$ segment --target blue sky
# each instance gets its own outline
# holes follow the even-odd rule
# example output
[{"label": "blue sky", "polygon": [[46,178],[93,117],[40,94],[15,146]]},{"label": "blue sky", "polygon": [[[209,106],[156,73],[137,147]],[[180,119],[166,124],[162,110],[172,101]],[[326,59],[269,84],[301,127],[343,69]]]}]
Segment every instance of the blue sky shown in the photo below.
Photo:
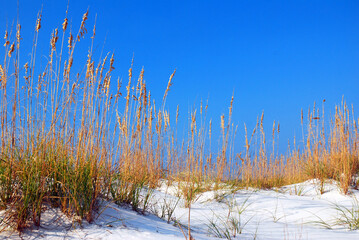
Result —
[{"label": "blue sky", "polygon": [[[233,91],[235,96],[233,120],[239,127],[239,138],[243,133],[243,125],[244,121],[251,129],[255,125],[257,116],[264,110],[265,116],[265,126],[270,134],[273,119],[281,123],[280,146],[285,150],[288,139],[292,139],[294,135],[301,138],[300,117],[301,107],[306,111],[315,101],[321,104],[322,100],[326,99],[325,107],[327,112],[333,111],[335,104],[340,104],[343,97],[359,111],[359,1],[148,1],[93,1],[74,1],[69,2],[69,16],[74,30],[78,28],[83,13],[89,8],[89,33],[97,13],[97,33],[95,51],[115,51],[116,58],[114,75],[126,80],[133,53],[135,58],[135,74],[138,75],[141,68],[145,68],[145,79],[155,98],[160,101],[165,90],[169,75],[177,68],[173,86],[167,101],[167,106],[174,111],[179,104],[183,121],[187,121],[189,108],[203,100],[209,99],[209,109],[208,118],[212,118],[219,129],[219,116],[227,111]],[[43,31],[40,39],[47,48],[52,28],[60,26],[65,16],[67,1],[43,0],[19,1],[19,12],[23,38],[31,41],[23,41],[23,47],[30,49],[37,13],[43,5]],[[1,0],[0,17],[0,31],[2,32],[16,20],[17,2]],[[48,53],[48,48],[38,50],[44,55]]]}]

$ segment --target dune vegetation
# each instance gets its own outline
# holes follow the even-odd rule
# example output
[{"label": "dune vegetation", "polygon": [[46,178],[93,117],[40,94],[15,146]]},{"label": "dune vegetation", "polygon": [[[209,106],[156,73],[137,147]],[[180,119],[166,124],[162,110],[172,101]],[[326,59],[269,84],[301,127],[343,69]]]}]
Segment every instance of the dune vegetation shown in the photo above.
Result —
[{"label": "dune vegetation", "polygon": [[[324,116],[324,108],[314,106],[301,116],[304,146],[296,145],[286,154],[276,154],[276,141],[281,127],[274,122],[271,134],[266,135],[263,126],[263,115],[259,117],[255,129],[245,129],[245,149],[235,146],[236,125],[232,120],[233,96],[227,114],[220,116],[220,126],[212,126],[212,121],[204,122],[208,106],[202,104],[187,117],[191,120],[183,140],[177,137],[179,114],[178,107],[176,116],[170,116],[165,103],[175,77],[175,70],[170,76],[162,101],[156,104],[146,86],[143,69],[135,78],[131,66],[128,71],[128,80],[125,84],[111,75],[116,65],[114,53],[105,54],[98,62],[94,60],[93,45],[96,33],[96,26],[87,27],[88,11],[84,15],[77,31],[70,30],[66,16],[62,25],[52,31],[46,65],[38,65],[37,50],[49,46],[37,46],[41,33],[42,16],[40,11],[35,24],[33,44],[29,62],[24,60],[26,55],[20,52],[22,42],[32,39],[22,39],[20,22],[16,24],[16,29],[6,29],[3,46],[3,60],[0,65],[0,209],[5,215],[0,225],[2,230],[10,227],[21,231],[32,225],[39,226],[43,209],[49,207],[57,208],[77,222],[85,221],[92,222],[102,200],[131,206],[134,211],[143,212],[147,211],[151,189],[155,189],[161,181],[179,184],[180,193],[189,209],[197,194],[210,189],[217,189],[229,184],[235,189],[251,187],[260,188],[271,188],[297,183],[314,178],[319,180],[318,188],[322,191],[324,182],[328,179],[338,180],[342,192],[346,195],[351,187],[357,187],[359,183],[356,177],[359,171],[359,144],[358,121],[352,108],[342,102],[335,110],[333,116]],[[76,57],[77,45],[82,44],[83,38],[91,38],[86,61],[82,63]],[[148,194],[144,198],[139,195],[145,188]],[[218,143],[218,151],[213,151],[213,145]],[[211,136],[221,136],[218,141]],[[76,66],[82,66],[79,71]]]}]

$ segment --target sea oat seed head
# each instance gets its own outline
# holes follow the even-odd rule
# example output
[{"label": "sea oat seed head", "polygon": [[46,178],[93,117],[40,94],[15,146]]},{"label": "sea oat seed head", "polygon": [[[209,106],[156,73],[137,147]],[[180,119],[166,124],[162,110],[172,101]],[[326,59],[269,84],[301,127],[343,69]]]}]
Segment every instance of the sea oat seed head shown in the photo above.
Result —
[{"label": "sea oat seed head", "polygon": [[113,53],[110,60],[110,71],[114,70],[116,68],[113,67],[114,61],[114,53]]},{"label": "sea oat seed head", "polygon": [[21,26],[20,24],[17,24],[17,31],[16,35],[17,43],[17,49],[21,48],[20,47],[20,42],[21,38],[20,34]]},{"label": "sea oat seed head", "polygon": [[73,47],[72,42],[73,44],[73,36],[71,32],[70,33],[68,40],[68,47],[70,52],[72,48]]},{"label": "sea oat seed head", "polygon": [[8,33],[9,32],[5,31],[5,37],[4,35],[5,42],[3,46],[5,47],[10,44],[10,41],[8,39]]},{"label": "sea oat seed head", "polygon": [[166,90],[163,98],[163,102],[164,102],[166,98],[171,86],[172,86],[172,80],[176,72],[176,68],[174,71],[170,76]]},{"label": "sea oat seed head", "polygon": [[85,23],[88,18],[88,14],[89,10],[87,10],[86,13],[84,13],[80,27],[80,31],[81,30],[78,36],[77,37],[77,41],[80,41],[80,38],[84,36],[87,32],[87,29],[85,27]]},{"label": "sea oat seed head", "polygon": [[4,76],[4,70],[1,64],[0,67],[0,83],[1,83]]},{"label": "sea oat seed head", "polygon": [[274,138],[275,130],[275,124],[276,126],[275,119],[273,123],[272,134],[273,139]]},{"label": "sea oat seed head", "polygon": [[53,31],[51,39],[50,43],[53,51],[54,50],[56,49],[56,43],[58,40],[58,29],[56,28],[54,32]]},{"label": "sea oat seed head", "polygon": [[96,24],[94,24],[93,31],[93,36],[90,38],[94,39],[96,34]]},{"label": "sea oat seed head", "polygon": [[26,73],[28,72],[28,68],[29,68],[28,62],[26,62],[26,64],[24,66]]},{"label": "sea oat seed head", "polygon": [[65,32],[67,28],[68,24],[68,20],[69,19],[65,18],[63,23],[62,26],[63,32]]},{"label": "sea oat seed head", "polygon": [[8,55],[10,58],[13,52],[14,52],[15,44],[14,42],[11,46],[9,52],[8,50]]},{"label": "sea oat seed head", "polygon": [[224,115],[221,115],[221,128],[223,131],[225,127],[224,126],[225,124],[224,119]]},{"label": "sea oat seed head", "polygon": [[278,122],[277,131],[279,134],[280,132],[280,124]]},{"label": "sea oat seed head", "polygon": [[36,25],[35,31],[38,32],[41,28],[41,22],[42,14],[40,13],[39,12],[37,20]]},{"label": "sea oat seed head", "polygon": [[69,74],[73,63],[73,59],[70,55],[70,58],[68,62],[67,68],[66,72],[67,70],[67,74]]}]

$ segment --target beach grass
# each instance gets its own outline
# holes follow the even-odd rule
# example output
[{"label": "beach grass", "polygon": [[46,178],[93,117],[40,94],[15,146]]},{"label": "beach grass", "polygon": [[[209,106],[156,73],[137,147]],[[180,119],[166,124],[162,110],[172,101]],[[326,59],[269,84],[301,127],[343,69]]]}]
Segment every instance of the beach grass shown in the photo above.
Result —
[{"label": "beach grass", "polygon": [[[204,122],[207,106],[202,105],[188,115],[190,120],[186,136],[182,139],[177,138],[178,107],[176,116],[172,119],[166,106],[166,98],[170,93],[176,70],[171,74],[162,100],[159,104],[153,100],[144,80],[144,69],[139,73],[137,79],[133,76],[133,60],[128,72],[128,82],[122,88],[122,81],[111,76],[116,64],[114,53],[105,54],[98,62],[94,60],[93,46],[96,34],[96,26],[87,26],[89,12],[85,11],[77,32],[69,28],[67,13],[61,26],[53,30],[46,64],[38,65],[37,49],[49,46],[38,46],[38,40],[41,36],[42,12],[38,14],[35,24],[33,44],[29,62],[22,62],[21,41],[32,41],[21,37],[21,24],[17,23],[15,31],[5,30],[3,61],[0,65],[0,209],[5,211],[2,230],[9,226],[20,231],[32,225],[39,226],[44,206],[56,207],[76,222],[93,221],[102,199],[132,206],[133,210],[143,212],[148,207],[141,197],[142,190],[156,188],[162,180],[179,183],[181,197],[185,199],[190,214],[191,204],[201,192],[208,190],[210,185],[217,190],[225,183],[237,188],[243,187],[270,188],[296,183],[315,178],[323,185],[326,179],[337,180],[344,195],[358,184],[356,177],[359,171],[358,122],[353,110],[344,101],[335,108],[334,116],[324,116],[324,107],[309,109],[307,118],[301,113],[304,146],[295,145],[285,154],[276,154],[276,143],[280,130],[280,125],[274,121],[271,135],[267,136],[263,126],[264,113],[259,117],[253,130],[244,129],[245,149],[234,146],[237,127],[232,121],[233,97],[229,98],[229,112],[220,116],[220,126],[212,127],[212,121]],[[78,44],[82,44],[84,38],[90,38],[86,61],[82,63],[75,58]],[[213,151],[212,142],[218,143],[218,151]],[[187,236],[191,238],[190,218]],[[150,197],[151,191],[147,191],[145,199]],[[216,128],[220,134],[213,135]]]}]

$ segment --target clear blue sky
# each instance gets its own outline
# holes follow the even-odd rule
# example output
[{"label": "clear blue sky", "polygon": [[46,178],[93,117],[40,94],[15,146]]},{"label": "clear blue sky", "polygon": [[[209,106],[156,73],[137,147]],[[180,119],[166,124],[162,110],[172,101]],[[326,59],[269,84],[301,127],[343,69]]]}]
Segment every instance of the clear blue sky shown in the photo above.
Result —
[{"label": "clear blue sky", "polygon": [[[178,1],[110,1],[106,0],[98,1],[91,0],[85,1],[71,0],[69,6],[69,18],[72,22],[73,29],[77,29],[83,14],[89,6],[89,24],[93,24],[97,13],[97,34],[96,51],[101,51],[105,39],[104,51],[115,51],[116,58],[114,75],[127,79],[127,71],[134,53],[136,76],[143,65],[145,72],[145,80],[157,100],[161,100],[170,74],[175,68],[177,71],[167,104],[168,108],[175,109],[179,103],[183,119],[187,116],[188,109],[194,104],[209,98],[209,117],[213,118],[218,127],[219,117],[222,113],[227,113],[231,95],[235,94],[233,121],[239,125],[239,135],[243,135],[243,125],[245,121],[250,128],[254,127],[258,115],[265,111],[265,123],[269,135],[273,119],[281,123],[281,148],[285,150],[288,139],[292,139],[295,134],[300,138],[300,112],[302,107],[305,111],[315,101],[320,103],[326,98],[326,112],[333,111],[335,104],[340,104],[342,96],[359,111],[359,1],[238,1]],[[24,39],[31,39],[31,41],[22,41],[25,48],[31,46],[36,14],[43,4],[43,30],[41,37],[47,45],[52,29],[62,24],[68,1],[42,0],[20,1],[20,20]],[[16,18],[17,1],[0,0],[0,31],[3,32]],[[47,47],[42,54],[49,53]],[[89,33],[93,29],[88,25]]]}]

